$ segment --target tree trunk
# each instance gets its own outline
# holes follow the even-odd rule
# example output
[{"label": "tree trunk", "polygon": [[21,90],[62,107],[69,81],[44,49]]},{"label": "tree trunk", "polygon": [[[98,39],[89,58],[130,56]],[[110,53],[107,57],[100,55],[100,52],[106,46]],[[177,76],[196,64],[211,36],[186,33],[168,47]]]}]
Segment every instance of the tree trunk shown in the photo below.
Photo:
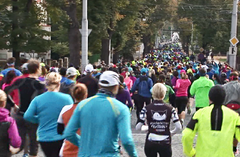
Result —
[{"label": "tree trunk", "polygon": [[117,53],[116,51],[113,55],[113,62],[114,64],[118,63],[119,57],[119,50]]},{"label": "tree trunk", "polygon": [[77,17],[77,11],[76,4],[75,0],[73,0],[70,5],[67,9],[67,14],[69,15],[70,19],[70,24],[68,32],[69,47],[70,55],[69,63],[74,65],[76,68],[76,66],[80,66],[80,40],[79,23]]},{"label": "tree trunk", "polygon": [[144,45],[143,57],[143,59],[145,55],[150,52],[151,48],[150,44],[151,40],[151,35],[149,34],[145,35],[144,35],[142,40]]},{"label": "tree trunk", "polygon": [[[16,61],[15,65],[18,66],[20,66],[20,53],[18,49],[18,43],[17,36],[14,32],[18,27],[18,17],[15,17],[14,21],[13,19],[12,22],[12,31],[11,38],[12,54],[14,58],[15,56]],[[18,6],[16,6],[16,4],[18,0],[12,0],[13,4],[12,6],[12,10],[13,14],[17,14],[16,13],[18,10]]]},{"label": "tree trunk", "polygon": [[109,39],[108,38],[106,39],[102,39],[102,47],[101,60],[105,62],[107,65],[109,62]]}]

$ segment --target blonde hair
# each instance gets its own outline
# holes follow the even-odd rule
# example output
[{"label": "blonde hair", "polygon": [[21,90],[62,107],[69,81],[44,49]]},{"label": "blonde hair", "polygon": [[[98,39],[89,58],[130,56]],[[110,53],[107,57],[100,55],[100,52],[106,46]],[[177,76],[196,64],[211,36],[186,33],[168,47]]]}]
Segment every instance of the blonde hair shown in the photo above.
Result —
[{"label": "blonde hair", "polygon": [[7,99],[7,97],[6,93],[2,90],[0,90],[0,107],[4,107],[3,106],[5,103]]},{"label": "blonde hair", "polygon": [[188,79],[188,77],[186,73],[184,72],[183,72],[180,74],[182,79]]},{"label": "blonde hair", "polygon": [[49,91],[53,91],[54,90],[60,86],[60,82],[62,78],[63,77],[59,74],[55,72],[53,72],[49,73],[46,77],[46,87]]},{"label": "blonde hair", "polygon": [[153,86],[152,91],[152,96],[154,100],[161,100],[165,97],[167,89],[165,85],[161,83],[157,83]]}]

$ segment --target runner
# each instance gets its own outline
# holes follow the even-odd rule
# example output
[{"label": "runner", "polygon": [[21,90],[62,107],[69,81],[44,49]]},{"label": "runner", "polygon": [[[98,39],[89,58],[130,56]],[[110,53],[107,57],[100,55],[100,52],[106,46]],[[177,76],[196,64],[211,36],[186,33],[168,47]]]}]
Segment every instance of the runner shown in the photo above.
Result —
[{"label": "runner", "polygon": [[133,85],[132,90],[131,88],[131,93],[134,93],[137,89],[138,91],[138,100],[136,106],[136,112],[138,120],[139,120],[139,115],[144,105],[144,102],[146,105],[150,104],[151,98],[151,94],[150,89],[152,88],[153,84],[152,80],[146,76],[147,72],[147,69],[145,68],[144,67],[141,71],[142,75],[138,78],[137,79]]},{"label": "runner", "polygon": [[46,76],[46,86],[48,90],[48,92],[34,98],[29,106],[29,107],[24,115],[24,119],[28,121],[33,123],[38,124],[38,130],[37,132],[38,140],[44,153],[46,157],[55,157],[59,156],[59,152],[61,148],[63,141],[63,136],[59,135],[57,132],[57,121],[62,108],[66,105],[74,104],[73,103],[71,96],[67,94],[65,94],[58,92],[60,88],[60,85],[61,77],[58,73],[52,72]]},{"label": "runner", "polygon": [[[75,85],[72,90],[72,95],[75,101],[74,104],[65,106],[62,110],[59,116],[58,121],[58,134],[63,134],[63,132],[69,121],[75,109],[79,103],[83,100],[87,98],[87,87],[83,84],[79,83]],[[77,157],[78,151],[78,147],[74,145],[67,140],[64,140],[64,142],[61,149],[59,157]],[[80,134],[80,129],[78,132],[79,136]]]},{"label": "runner", "polygon": [[195,97],[195,99],[196,111],[204,107],[209,106],[209,103],[208,94],[212,86],[214,86],[214,82],[206,77],[206,73],[205,69],[201,68],[199,71],[200,78],[194,81],[190,89],[190,94]]},{"label": "runner", "polygon": [[[239,74],[236,72],[234,72],[230,74],[230,82],[227,83],[223,85],[224,88],[226,92],[226,96],[223,104],[230,108],[231,109],[235,111],[239,114],[240,114],[240,83],[238,82]],[[238,148],[237,150],[238,141],[235,139],[234,138],[233,149],[234,153],[237,154],[238,154]]]},{"label": "runner", "polygon": [[73,67],[69,67],[71,68],[68,68],[66,72],[67,76],[67,80],[66,78],[65,81],[61,83],[60,89],[59,91],[63,93],[71,95],[71,90],[75,84],[75,81],[77,80],[75,80],[77,76],[77,70]]},{"label": "runner", "polygon": [[177,89],[176,95],[176,99],[175,101],[178,113],[178,115],[182,124],[183,124],[185,117],[185,111],[188,101],[188,89],[191,84],[191,82],[188,78],[186,73],[183,69],[180,73],[181,77],[181,79],[178,79],[176,82],[176,86],[173,86],[174,89]]},{"label": "runner", "polygon": [[[215,85],[217,86],[212,87],[209,93],[209,98],[212,104],[209,106],[199,110],[196,112],[184,131],[183,130],[183,135],[182,140],[184,153],[190,157],[205,157],[209,156],[214,157],[235,157],[232,150],[233,144],[233,139],[234,135],[240,141],[240,119],[238,114],[230,109],[222,105],[225,99],[226,93],[223,87],[219,85]],[[195,134],[198,134],[197,138],[196,151],[193,147],[193,141],[195,137]]]},{"label": "runner", "polygon": [[[142,130],[142,128],[146,121],[148,126],[148,131],[144,149],[146,157],[157,157],[157,153],[158,154],[162,157],[171,157],[172,155],[171,142],[171,136],[181,131],[182,128],[178,117],[176,112],[174,108],[164,103],[163,100],[165,96],[167,89],[164,84],[158,83],[153,86],[152,91],[152,95],[154,100],[153,103],[148,105],[142,109],[140,116],[140,120],[136,126],[137,131],[138,130]],[[170,123],[171,119],[174,122],[175,128],[174,130],[170,131]]]},{"label": "runner", "polygon": [[[39,95],[45,92],[45,86],[42,84],[37,80],[41,73],[41,69],[40,62],[36,60],[32,59],[28,62],[27,68],[28,66],[29,75],[27,78],[23,78],[16,80],[11,86],[7,86],[5,90],[7,94],[11,93],[14,89],[17,89],[20,97],[19,109],[14,117],[16,121],[18,128],[18,130],[22,140],[22,143],[20,149],[21,150],[23,149],[25,145],[26,136],[27,134],[30,140],[29,147],[29,155],[33,157],[37,156],[38,150],[38,144],[36,134],[37,129],[38,125],[36,124],[31,123],[24,120],[23,117],[24,114],[28,108],[32,99],[38,95]],[[27,156],[27,154],[24,155]]]},{"label": "runner", "polygon": [[97,93],[98,89],[98,80],[92,76],[93,68],[94,67],[90,64],[88,64],[85,68],[85,73],[86,71],[87,75],[83,77],[78,80],[79,83],[82,83],[86,85],[88,89],[88,97],[92,97],[93,96]]},{"label": "runner", "polygon": [[4,91],[0,90],[0,157],[11,157],[13,153],[10,149],[12,149],[9,147],[19,148],[21,145],[21,138],[19,135],[17,127],[15,120],[11,117],[9,117],[9,111],[5,109],[5,108],[7,97]]},{"label": "runner", "polygon": [[[123,104],[114,98],[113,97],[118,93],[119,85],[119,76],[117,73],[110,71],[105,71],[100,77],[99,83],[100,89],[98,94],[85,100],[80,102],[75,111],[68,124],[64,133],[67,140],[79,147],[80,151],[79,150],[78,156],[97,156],[95,157],[119,156],[119,150],[118,139],[120,138],[122,144],[130,157],[137,157],[137,153],[135,149],[131,132],[130,123],[130,113],[128,107]],[[81,131],[81,136],[77,135],[76,132],[80,127]]]},{"label": "runner", "polygon": [[5,78],[7,74],[10,70],[14,70],[17,76],[23,75],[22,74],[19,70],[15,69],[15,62],[16,60],[13,56],[11,59],[10,57],[7,61],[7,66],[8,68],[2,71],[1,72],[1,73]]}]

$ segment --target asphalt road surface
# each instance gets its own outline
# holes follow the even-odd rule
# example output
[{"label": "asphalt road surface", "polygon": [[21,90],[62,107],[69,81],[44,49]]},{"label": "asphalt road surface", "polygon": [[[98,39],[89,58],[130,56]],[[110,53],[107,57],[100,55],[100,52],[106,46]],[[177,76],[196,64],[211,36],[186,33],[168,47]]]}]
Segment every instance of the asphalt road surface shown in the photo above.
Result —
[{"label": "asphalt road surface", "polygon": [[[136,113],[134,109],[132,112],[132,122],[131,120],[133,136],[135,143],[136,149],[137,147],[138,156],[141,157],[145,157],[144,150],[144,146],[146,134],[145,132],[136,131],[135,129],[136,119]],[[182,148],[181,137],[182,137],[180,132],[179,134],[174,135],[172,138],[172,145],[173,157],[184,157]],[[184,122],[184,128],[185,128],[189,121],[192,115],[195,111],[195,108],[191,106],[192,112],[189,116],[189,114],[186,115],[186,118]],[[44,157],[44,155],[40,147],[38,157]],[[21,154],[15,155],[12,157],[22,157],[23,153],[19,153]],[[128,156],[124,150],[123,151],[123,157],[128,157]],[[240,155],[237,156],[240,157]]]}]

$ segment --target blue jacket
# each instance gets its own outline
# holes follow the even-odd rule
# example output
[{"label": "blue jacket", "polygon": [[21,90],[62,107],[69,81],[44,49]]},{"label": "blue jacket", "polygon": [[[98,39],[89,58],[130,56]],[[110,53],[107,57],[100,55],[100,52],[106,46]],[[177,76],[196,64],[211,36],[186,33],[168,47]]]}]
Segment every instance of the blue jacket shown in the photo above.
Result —
[{"label": "blue jacket", "polygon": [[49,142],[61,140],[63,139],[63,136],[57,133],[57,121],[60,113],[62,109],[65,105],[69,105],[73,104],[73,101],[70,95],[61,93],[59,92],[47,92],[34,98],[30,104],[30,105],[24,115],[24,119],[33,123],[37,123],[39,124],[37,132],[37,140],[41,142]]},{"label": "blue jacket", "polygon": [[132,87],[131,92],[133,93],[137,90],[138,90],[138,94],[141,96],[145,97],[149,97],[149,99],[152,95],[150,91],[150,90],[153,86],[153,81],[148,77],[143,75],[138,78],[137,79],[134,83]]},{"label": "blue jacket", "polygon": [[[103,93],[99,93],[94,96],[84,100],[79,103],[74,112],[64,132],[65,138],[75,145],[79,147],[78,157],[88,157],[92,156],[97,157],[119,157],[118,143],[119,137],[122,144],[125,149],[131,157],[137,157],[137,153],[134,144],[131,131],[130,118],[130,113],[128,107],[119,101]],[[81,135],[79,135],[75,132],[80,128],[81,132]]]}]

